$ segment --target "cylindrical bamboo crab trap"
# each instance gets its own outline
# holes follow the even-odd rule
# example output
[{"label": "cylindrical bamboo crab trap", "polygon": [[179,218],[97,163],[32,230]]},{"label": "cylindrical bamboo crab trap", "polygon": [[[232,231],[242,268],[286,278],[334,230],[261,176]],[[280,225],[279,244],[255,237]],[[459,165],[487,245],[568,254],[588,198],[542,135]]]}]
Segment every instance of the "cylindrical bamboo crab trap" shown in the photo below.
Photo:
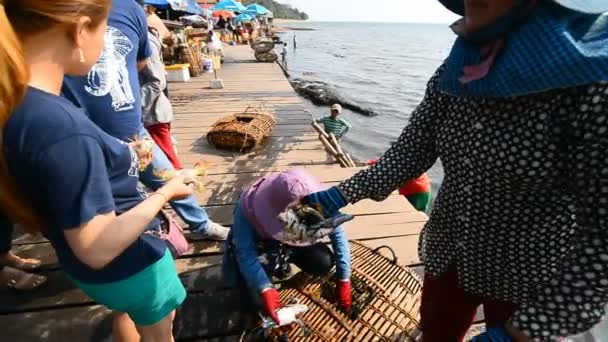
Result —
[{"label": "cylindrical bamboo crab trap", "polygon": [[249,107],[244,112],[231,115],[220,119],[214,124],[212,129],[207,135],[208,142],[217,148],[243,152],[248,152],[256,146],[262,143],[263,140],[270,135],[276,122],[272,116],[262,110]]},{"label": "cylindrical bamboo crab trap", "polygon": [[390,260],[375,250],[370,249],[359,242],[352,241],[351,246],[353,301],[353,312],[349,315],[340,310],[334,295],[335,289],[333,275],[320,278],[301,273],[292,278],[281,290],[281,298],[283,303],[295,301],[308,306],[308,311],[298,317],[306,328],[297,328],[288,333],[289,341],[319,341],[330,342],[355,341],[359,342],[372,341],[420,341],[419,312],[422,285],[418,276],[411,270],[397,265],[396,260]]}]

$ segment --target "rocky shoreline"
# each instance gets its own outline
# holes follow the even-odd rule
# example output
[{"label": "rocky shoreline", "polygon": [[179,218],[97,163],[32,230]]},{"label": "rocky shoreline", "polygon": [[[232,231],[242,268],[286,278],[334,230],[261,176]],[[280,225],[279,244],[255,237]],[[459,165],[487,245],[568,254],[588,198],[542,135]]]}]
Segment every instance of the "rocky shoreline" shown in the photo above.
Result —
[{"label": "rocky shoreline", "polygon": [[314,80],[310,80],[299,78],[292,78],[290,82],[295,91],[301,96],[309,100],[315,105],[328,106],[338,103],[342,105],[342,107],[366,116],[376,116],[379,114],[372,109],[363,107],[355,103],[351,100],[341,95],[330,85],[322,81]]}]

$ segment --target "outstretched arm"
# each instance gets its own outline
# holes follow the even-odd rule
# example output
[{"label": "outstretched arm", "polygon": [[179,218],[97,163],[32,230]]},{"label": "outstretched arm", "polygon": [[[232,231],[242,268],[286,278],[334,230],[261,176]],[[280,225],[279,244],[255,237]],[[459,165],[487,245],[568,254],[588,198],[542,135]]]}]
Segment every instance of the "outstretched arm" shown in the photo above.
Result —
[{"label": "outstretched arm", "polygon": [[436,127],[441,110],[437,104],[438,93],[430,86],[421,104],[417,107],[408,126],[403,131],[397,142],[381,157],[377,163],[369,168],[358,173],[338,186],[346,198],[348,202],[353,203],[368,198],[378,201],[384,200],[393,191],[409,180],[417,178],[434,164],[438,158],[438,152],[436,148]]}]

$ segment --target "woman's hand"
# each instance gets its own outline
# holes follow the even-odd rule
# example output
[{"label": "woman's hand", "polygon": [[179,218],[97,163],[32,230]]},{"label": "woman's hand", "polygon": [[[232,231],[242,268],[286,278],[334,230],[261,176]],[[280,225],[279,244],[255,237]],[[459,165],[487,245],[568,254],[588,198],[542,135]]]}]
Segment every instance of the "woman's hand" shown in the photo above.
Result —
[{"label": "woman's hand", "polygon": [[139,160],[139,165],[141,173],[146,170],[148,166],[152,163],[153,159],[153,153],[154,141],[150,139],[146,139],[142,140],[136,140],[128,144],[133,148],[137,155]]},{"label": "woman's hand", "polygon": [[340,189],[335,186],[327,190],[311,194],[304,197],[300,200],[300,203],[310,206],[320,211],[323,216],[327,218],[337,215],[339,210],[348,204],[347,200]]},{"label": "woman's hand", "polygon": [[161,194],[165,196],[169,201],[173,200],[177,200],[184,199],[192,195],[194,191],[192,185],[191,179],[189,179],[187,175],[183,174],[178,174],[170,180],[162,187],[158,190],[156,192]]}]

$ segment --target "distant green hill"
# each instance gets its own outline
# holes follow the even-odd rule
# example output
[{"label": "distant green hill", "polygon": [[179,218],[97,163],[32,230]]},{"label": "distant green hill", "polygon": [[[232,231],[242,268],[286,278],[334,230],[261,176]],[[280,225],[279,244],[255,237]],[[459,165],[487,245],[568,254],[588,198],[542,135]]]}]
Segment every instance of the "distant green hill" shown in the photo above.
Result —
[{"label": "distant green hill", "polygon": [[241,2],[245,5],[248,5],[252,3],[256,3],[263,6],[267,8],[272,12],[273,12],[274,18],[285,19],[293,19],[306,20],[310,17],[306,13],[302,12],[297,9],[290,6],[291,5],[282,4],[272,0],[244,0]]}]

